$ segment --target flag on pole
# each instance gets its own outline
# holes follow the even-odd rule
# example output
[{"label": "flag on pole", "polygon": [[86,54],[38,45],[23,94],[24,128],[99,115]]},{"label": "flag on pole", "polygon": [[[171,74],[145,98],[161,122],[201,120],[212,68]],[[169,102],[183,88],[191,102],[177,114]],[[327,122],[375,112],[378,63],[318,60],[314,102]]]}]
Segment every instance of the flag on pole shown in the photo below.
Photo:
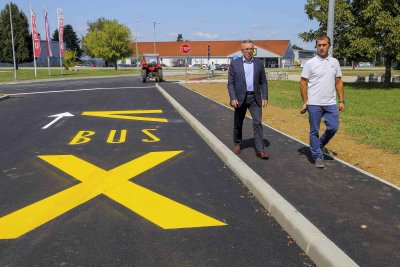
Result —
[{"label": "flag on pole", "polygon": [[39,57],[41,52],[39,35],[38,34],[36,23],[36,16],[32,8],[33,7],[30,7],[31,15],[32,29],[32,33],[33,47],[34,57]]},{"label": "flag on pole", "polygon": [[47,57],[52,57],[51,43],[50,34],[50,27],[48,22],[47,15],[48,13],[44,10],[45,21],[45,25],[46,41],[46,49]]},{"label": "flag on pole", "polygon": [[62,57],[64,57],[65,53],[64,49],[63,34],[63,13],[62,9],[57,9],[58,17],[58,24],[59,38],[60,52]]}]

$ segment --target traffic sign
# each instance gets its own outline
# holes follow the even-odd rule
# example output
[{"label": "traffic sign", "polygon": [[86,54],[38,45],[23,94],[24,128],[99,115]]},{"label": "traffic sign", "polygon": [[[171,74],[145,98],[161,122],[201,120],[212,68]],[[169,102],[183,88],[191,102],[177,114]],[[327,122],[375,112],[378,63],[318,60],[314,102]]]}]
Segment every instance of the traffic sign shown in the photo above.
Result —
[{"label": "traffic sign", "polygon": [[189,44],[184,43],[184,44],[181,45],[180,50],[184,55],[185,53],[185,55],[190,53],[190,48]]}]

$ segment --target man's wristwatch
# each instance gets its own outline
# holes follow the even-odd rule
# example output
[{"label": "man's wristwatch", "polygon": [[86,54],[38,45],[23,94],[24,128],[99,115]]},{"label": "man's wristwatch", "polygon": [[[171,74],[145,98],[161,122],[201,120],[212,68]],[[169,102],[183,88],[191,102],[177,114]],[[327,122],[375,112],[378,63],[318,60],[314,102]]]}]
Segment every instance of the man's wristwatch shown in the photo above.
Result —
[{"label": "man's wristwatch", "polygon": [[345,101],[343,100],[339,100],[339,103],[341,103],[345,104]]}]

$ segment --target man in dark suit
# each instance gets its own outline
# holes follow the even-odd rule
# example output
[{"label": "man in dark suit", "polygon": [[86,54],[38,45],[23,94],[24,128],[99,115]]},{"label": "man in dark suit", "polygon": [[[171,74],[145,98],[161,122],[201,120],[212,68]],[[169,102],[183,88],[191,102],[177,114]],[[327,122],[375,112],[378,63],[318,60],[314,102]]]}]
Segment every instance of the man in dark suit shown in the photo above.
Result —
[{"label": "man in dark suit", "polygon": [[230,105],[235,108],[234,117],[234,147],[233,152],[237,154],[241,153],[242,131],[243,122],[247,110],[249,110],[253,120],[253,127],[255,143],[256,156],[263,159],[268,159],[268,155],[266,151],[264,151],[262,120],[262,107],[266,107],[268,103],[268,86],[263,62],[257,58],[253,58],[254,46],[253,42],[250,40],[246,40],[242,42],[241,50],[244,56],[231,61],[228,77],[228,90],[230,98]]}]

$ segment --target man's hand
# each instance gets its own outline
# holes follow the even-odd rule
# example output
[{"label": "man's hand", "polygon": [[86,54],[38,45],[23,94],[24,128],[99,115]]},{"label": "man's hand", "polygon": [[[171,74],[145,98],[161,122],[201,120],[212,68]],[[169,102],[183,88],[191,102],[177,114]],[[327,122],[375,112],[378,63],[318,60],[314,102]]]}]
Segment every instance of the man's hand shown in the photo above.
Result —
[{"label": "man's hand", "polygon": [[232,100],[230,103],[231,106],[235,108],[238,108],[238,102],[235,98],[235,100]]},{"label": "man's hand", "polygon": [[262,107],[265,107],[263,108],[267,107],[268,103],[268,100],[263,99],[262,102]]},{"label": "man's hand", "polygon": [[300,114],[305,114],[307,111],[307,104],[304,104],[301,110],[300,109]]},{"label": "man's hand", "polygon": [[339,111],[342,111],[340,112],[344,111],[345,107],[344,103],[339,103]]}]

